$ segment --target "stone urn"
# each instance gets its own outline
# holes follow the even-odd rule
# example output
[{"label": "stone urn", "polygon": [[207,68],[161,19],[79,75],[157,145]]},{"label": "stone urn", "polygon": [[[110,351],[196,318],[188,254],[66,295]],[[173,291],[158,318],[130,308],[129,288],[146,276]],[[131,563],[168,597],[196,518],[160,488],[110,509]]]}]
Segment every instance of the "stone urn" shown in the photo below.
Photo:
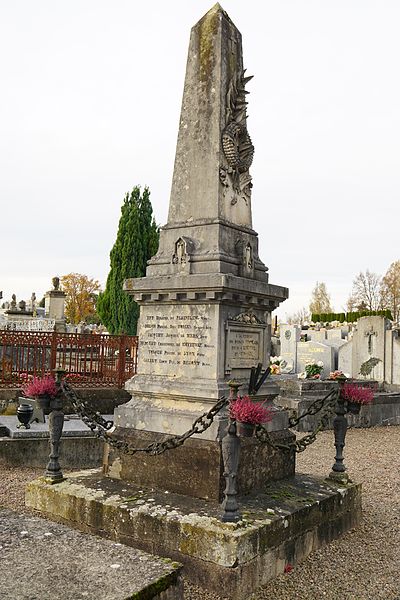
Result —
[{"label": "stone urn", "polygon": [[33,407],[29,404],[20,404],[17,409],[16,413],[18,419],[20,423],[16,426],[19,428],[22,427],[26,429],[30,429],[30,420],[33,414]]}]

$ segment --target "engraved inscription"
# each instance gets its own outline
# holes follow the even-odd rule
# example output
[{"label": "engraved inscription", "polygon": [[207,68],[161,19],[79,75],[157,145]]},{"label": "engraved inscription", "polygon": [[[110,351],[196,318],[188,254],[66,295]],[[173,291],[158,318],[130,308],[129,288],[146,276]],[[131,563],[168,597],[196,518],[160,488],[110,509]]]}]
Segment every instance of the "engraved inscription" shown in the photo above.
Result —
[{"label": "engraved inscription", "polygon": [[258,333],[243,332],[237,331],[232,331],[228,341],[228,353],[231,368],[250,368],[258,363],[260,352],[260,341]]},{"label": "engraved inscription", "polygon": [[241,326],[236,323],[228,322],[227,330],[226,357],[225,371],[228,372],[232,369],[248,369],[256,365],[264,360],[264,338],[266,325],[262,324],[250,326],[245,324]]},{"label": "engraved inscription", "polygon": [[168,314],[157,315],[153,313],[146,313],[141,317],[140,350],[139,360],[142,372],[152,372],[152,366],[155,373],[176,376],[182,374],[190,374],[191,369],[196,369],[197,373],[204,368],[215,367],[214,351],[216,347],[210,316],[201,310],[201,314],[196,314],[192,307],[190,314],[182,314],[182,306],[180,309],[170,310]]}]

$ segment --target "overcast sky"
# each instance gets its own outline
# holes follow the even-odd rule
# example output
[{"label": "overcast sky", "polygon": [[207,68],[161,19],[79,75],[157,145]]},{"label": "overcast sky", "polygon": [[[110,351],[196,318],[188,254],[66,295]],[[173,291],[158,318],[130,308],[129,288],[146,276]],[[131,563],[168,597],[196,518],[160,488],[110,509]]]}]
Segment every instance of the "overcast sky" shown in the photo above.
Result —
[{"label": "overcast sky", "polygon": [[[39,298],[50,286],[52,276],[78,272],[100,280],[104,286],[109,267],[109,253],[115,240],[123,195],[136,184],[149,185],[156,221],[161,225],[166,222],[190,28],[212,5],[212,1],[160,0],[145,3],[132,0],[13,0],[0,5],[0,147],[1,251],[0,286],[6,300],[14,293],[27,300],[34,290]],[[396,0],[283,0],[275,1],[227,0],[221,3],[243,35],[244,60],[248,73],[256,75],[249,85],[248,127],[256,149],[253,167],[253,223],[260,236],[260,256],[270,270],[270,282],[290,287],[290,298],[279,311],[282,317],[307,304],[316,281],[325,281],[336,311],[344,308],[355,274],[367,268],[382,275],[393,261],[400,259],[399,240],[400,170],[400,34],[400,2]]]}]

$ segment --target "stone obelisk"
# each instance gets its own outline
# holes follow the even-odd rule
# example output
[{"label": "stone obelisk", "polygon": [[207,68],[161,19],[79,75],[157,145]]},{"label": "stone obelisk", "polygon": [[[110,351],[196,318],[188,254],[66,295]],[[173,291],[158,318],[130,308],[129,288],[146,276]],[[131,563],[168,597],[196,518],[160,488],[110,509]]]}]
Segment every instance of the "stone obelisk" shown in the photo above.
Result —
[{"label": "stone obelisk", "polygon": [[[125,386],[132,395],[131,401],[116,410],[117,433],[137,439],[149,432],[164,434],[179,434],[189,429],[194,419],[228,391],[229,379],[248,381],[251,368],[261,362],[267,366],[270,337],[270,312],[289,296],[286,288],[269,284],[267,268],[259,258],[257,233],[252,228],[251,201],[252,182],[250,172],[254,149],[247,127],[246,102],[248,77],[243,66],[241,34],[220,5],[216,4],[192,29],[190,40],[168,219],[161,231],[159,251],[149,262],[145,277],[126,280],[124,288],[140,304],[138,373]],[[110,475],[122,477],[130,470],[122,457],[106,466]],[[216,423],[201,439],[217,440],[220,433]]]}]

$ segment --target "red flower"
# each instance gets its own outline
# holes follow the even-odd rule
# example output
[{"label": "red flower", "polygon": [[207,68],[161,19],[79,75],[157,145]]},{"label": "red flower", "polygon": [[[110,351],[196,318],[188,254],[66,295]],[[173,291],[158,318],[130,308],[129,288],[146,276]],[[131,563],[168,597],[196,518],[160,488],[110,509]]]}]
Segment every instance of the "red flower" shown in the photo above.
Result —
[{"label": "red flower", "polygon": [[230,416],[231,418],[244,423],[259,424],[267,422],[272,420],[272,414],[270,409],[262,405],[262,403],[253,401],[247,396],[241,397],[239,396],[237,400],[231,401],[230,406]]}]

